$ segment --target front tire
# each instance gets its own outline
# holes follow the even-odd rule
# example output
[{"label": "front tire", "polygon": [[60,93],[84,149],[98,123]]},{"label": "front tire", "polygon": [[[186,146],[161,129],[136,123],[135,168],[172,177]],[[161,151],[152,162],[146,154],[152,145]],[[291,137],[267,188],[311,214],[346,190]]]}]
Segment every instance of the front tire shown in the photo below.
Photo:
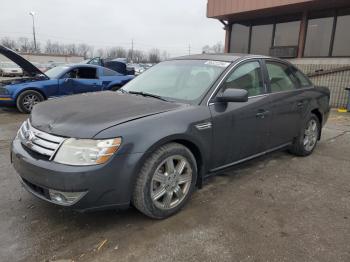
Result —
[{"label": "front tire", "polygon": [[189,149],[180,144],[175,143],[171,143],[161,147],[152,154],[145,162],[137,178],[133,194],[132,203],[139,211],[152,218],[159,219],[163,219],[177,213],[188,201],[195,187],[197,176],[197,166],[195,158]]},{"label": "front tire", "polygon": [[28,114],[32,111],[34,105],[43,101],[44,99],[43,95],[40,93],[36,91],[32,90],[27,90],[23,92],[17,97],[16,104],[17,107],[20,112]]},{"label": "front tire", "polygon": [[296,140],[289,150],[292,154],[294,154],[298,156],[307,156],[311,155],[316,147],[318,141],[320,136],[321,129],[321,125],[319,120],[317,116],[313,114],[312,113],[309,119],[304,126]]}]

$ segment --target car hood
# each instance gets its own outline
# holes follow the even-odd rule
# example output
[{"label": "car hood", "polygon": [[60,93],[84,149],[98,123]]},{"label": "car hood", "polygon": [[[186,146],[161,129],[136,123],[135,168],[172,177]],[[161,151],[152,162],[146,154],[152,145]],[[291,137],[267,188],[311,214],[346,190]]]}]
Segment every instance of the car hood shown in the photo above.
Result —
[{"label": "car hood", "polygon": [[22,68],[28,75],[33,77],[39,75],[43,75],[47,77],[48,78],[44,73],[27,60],[12,50],[1,45],[0,46],[0,54],[6,57],[10,60],[12,61]]},{"label": "car hood", "polygon": [[75,95],[43,102],[34,107],[30,119],[32,126],[42,131],[59,136],[79,138],[92,138],[101,131],[113,126],[141,118],[173,110],[182,106],[182,104],[167,102],[153,98],[107,91],[103,92],[90,93],[79,95]]}]

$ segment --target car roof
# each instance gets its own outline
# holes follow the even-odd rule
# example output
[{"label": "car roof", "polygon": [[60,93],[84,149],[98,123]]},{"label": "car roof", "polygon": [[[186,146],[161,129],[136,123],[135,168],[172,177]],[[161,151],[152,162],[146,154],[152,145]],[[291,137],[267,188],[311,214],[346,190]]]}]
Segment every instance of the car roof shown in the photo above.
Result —
[{"label": "car roof", "polygon": [[267,56],[249,54],[231,53],[220,53],[214,54],[200,54],[177,57],[170,59],[171,60],[211,60],[229,62],[233,62],[239,59],[256,58],[271,58]]}]

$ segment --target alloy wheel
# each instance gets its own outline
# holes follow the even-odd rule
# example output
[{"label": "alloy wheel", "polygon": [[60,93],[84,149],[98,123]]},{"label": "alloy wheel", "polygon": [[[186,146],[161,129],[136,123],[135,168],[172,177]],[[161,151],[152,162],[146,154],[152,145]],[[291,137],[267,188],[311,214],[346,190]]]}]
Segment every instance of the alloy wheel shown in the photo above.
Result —
[{"label": "alloy wheel", "polygon": [[156,207],[162,210],[166,210],[171,209],[179,205],[186,197],[190,190],[192,179],[192,170],[188,161],[183,156],[177,155],[175,156],[171,156],[165,159],[157,168],[153,176],[151,183],[151,197],[152,201]]},{"label": "alloy wheel", "polygon": [[304,133],[304,138],[303,143],[305,150],[309,152],[313,150],[316,145],[318,139],[318,135],[319,131],[318,132],[318,127],[317,123],[315,119],[312,119],[309,121]]},{"label": "alloy wheel", "polygon": [[34,105],[38,104],[40,102],[40,98],[35,94],[30,94],[26,95],[23,99],[23,106],[26,110],[31,111]]}]

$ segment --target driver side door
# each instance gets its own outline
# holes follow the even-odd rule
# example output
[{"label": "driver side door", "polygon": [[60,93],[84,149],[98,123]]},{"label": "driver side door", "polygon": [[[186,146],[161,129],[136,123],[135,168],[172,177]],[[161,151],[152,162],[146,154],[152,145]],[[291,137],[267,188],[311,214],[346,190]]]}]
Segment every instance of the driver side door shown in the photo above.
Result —
[{"label": "driver side door", "polygon": [[83,93],[89,92],[102,91],[102,81],[98,77],[97,68],[91,67],[76,67],[67,72],[59,81],[59,87],[61,95],[67,95]]}]

